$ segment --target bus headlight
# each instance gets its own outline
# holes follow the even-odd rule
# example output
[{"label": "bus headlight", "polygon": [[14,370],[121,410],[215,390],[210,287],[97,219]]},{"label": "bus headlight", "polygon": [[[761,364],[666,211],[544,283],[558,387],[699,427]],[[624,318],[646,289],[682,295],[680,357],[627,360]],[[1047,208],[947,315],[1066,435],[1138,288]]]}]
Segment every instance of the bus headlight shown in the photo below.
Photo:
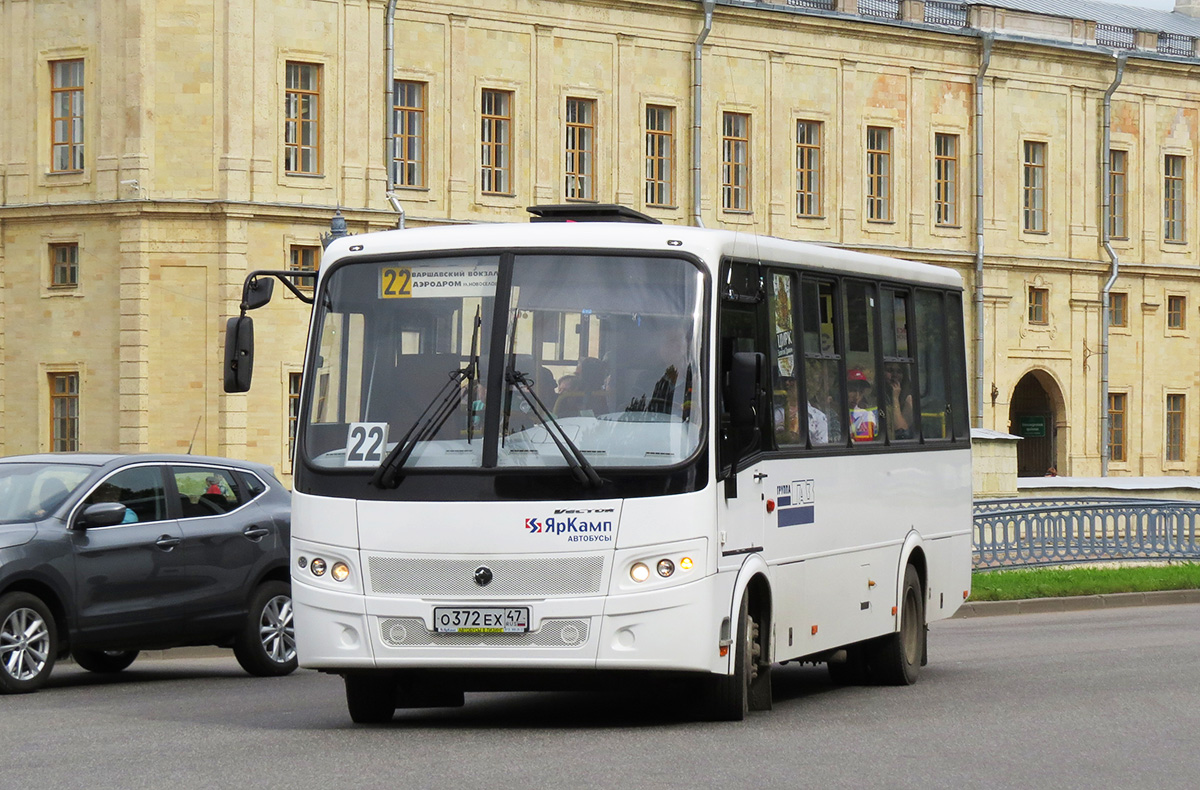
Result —
[{"label": "bus headlight", "polygon": [[326,563],[323,559],[315,558],[310,561],[309,568],[313,575],[318,576],[323,576],[327,568]]},{"label": "bus headlight", "polygon": [[630,575],[633,581],[640,583],[645,581],[649,578],[650,572],[648,567],[645,563],[638,562],[633,565],[630,570]]},{"label": "bus headlight", "polygon": [[675,567],[674,563],[669,559],[662,559],[657,564],[657,571],[660,576],[664,578],[670,577],[674,573]]},{"label": "bus headlight", "polygon": [[349,567],[343,562],[337,562],[332,566],[331,575],[334,580],[338,582],[343,582],[349,577],[350,573]]}]

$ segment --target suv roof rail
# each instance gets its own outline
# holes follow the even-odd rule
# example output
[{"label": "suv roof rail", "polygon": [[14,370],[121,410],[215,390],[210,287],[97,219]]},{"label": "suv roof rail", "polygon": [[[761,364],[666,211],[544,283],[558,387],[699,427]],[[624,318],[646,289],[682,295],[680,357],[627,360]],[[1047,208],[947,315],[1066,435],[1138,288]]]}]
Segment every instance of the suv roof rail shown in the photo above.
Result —
[{"label": "suv roof rail", "polygon": [[660,220],[620,204],[560,204],[558,205],[540,205],[527,207],[527,211],[532,215],[529,222],[625,222],[655,224],[662,224]]}]

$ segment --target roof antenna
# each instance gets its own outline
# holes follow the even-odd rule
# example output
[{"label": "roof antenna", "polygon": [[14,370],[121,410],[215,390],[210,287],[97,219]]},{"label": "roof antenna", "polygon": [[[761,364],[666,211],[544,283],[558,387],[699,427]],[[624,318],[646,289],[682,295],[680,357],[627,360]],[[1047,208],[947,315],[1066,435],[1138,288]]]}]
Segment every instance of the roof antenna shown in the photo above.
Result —
[{"label": "roof antenna", "polygon": [[203,413],[197,418],[197,424],[194,430],[192,438],[187,450],[187,455],[191,455],[196,436],[202,419],[203,419]]}]

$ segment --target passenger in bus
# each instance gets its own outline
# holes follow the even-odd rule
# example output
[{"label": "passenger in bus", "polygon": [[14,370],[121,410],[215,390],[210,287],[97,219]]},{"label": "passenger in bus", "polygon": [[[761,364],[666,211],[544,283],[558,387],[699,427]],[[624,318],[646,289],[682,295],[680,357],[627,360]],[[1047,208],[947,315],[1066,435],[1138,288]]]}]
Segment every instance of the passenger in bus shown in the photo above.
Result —
[{"label": "passenger in bus", "polygon": [[560,389],[560,393],[555,401],[553,411],[557,417],[592,416],[609,412],[605,387],[607,368],[602,360],[592,357],[586,357],[579,360],[573,375],[569,374],[573,380],[565,390]]},{"label": "passenger in bus", "polygon": [[833,391],[830,386],[830,377],[826,375],[827,361],[812,359],[806,361],[808,432],[810,445],[815,446],[842,442],[841,426],[837,416],[840,407],[836,405]]},{"label": "passenger in bus", "polygon": [[847,373],[847,387],[850,423],[852,437],[855,442],[875,440],[878,434],[878,411],[871,398],[871,382],[862,369],[854,368]]},{"label": "passenger in bus", "polygon": [[691,366],[687,363],[690,344],[687,326],[682,320],[664,325],[656,332],[655,357],[648,362],[653,366],[634,388],[633,396],[625,410],[681,415],[688,420],[692,403],[692,383]]},{"label": "passenger in bus", "polygon": [[913,399],[907,365],[896,363],[886,363],[884,367],[884,381],[883,392],[886,400],[889,433],[893,439],[913,439]]}]

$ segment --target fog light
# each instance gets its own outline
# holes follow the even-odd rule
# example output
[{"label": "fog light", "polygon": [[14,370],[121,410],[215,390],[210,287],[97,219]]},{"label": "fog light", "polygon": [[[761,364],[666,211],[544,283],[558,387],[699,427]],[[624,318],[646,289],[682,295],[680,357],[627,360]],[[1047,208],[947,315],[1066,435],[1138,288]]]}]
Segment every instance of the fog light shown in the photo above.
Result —
[{"label": "fog light", "polygon": [[307,558],[303,556],[300,556],[297,561],[299,568],[303,569],[307,566],[308,562]]},{"label": "fog light", "polygon": [[648,566],[640,562],[633,565],[630,571],[631,578],[636,582],[640,583],[647,580],[650,572]]},{"label": "fog light", "polygon": [[692,558],[688,557],[683,557],[680,561],[679,566],[680,570],[684,571],[688,571],[692,570],[694,566]]},{"label": "fog light", "polygon": [[657,565],[657,571],[660,576],[664,578],[670,577],[675,572],[675,565],[670,559],[661,559]]},{"label": "fog light", "polygon": [[332,578],[336,581],[341,582],[345,581],[348,577],[350,573],[348,566],[342,562],[337,562],[332,566],[331,573]]},{"label": "fog light", "polygon": [[314,576],[322,576],[326,571],[326,563],[323,559],[315,558],[310,563],[310,569]]}]

